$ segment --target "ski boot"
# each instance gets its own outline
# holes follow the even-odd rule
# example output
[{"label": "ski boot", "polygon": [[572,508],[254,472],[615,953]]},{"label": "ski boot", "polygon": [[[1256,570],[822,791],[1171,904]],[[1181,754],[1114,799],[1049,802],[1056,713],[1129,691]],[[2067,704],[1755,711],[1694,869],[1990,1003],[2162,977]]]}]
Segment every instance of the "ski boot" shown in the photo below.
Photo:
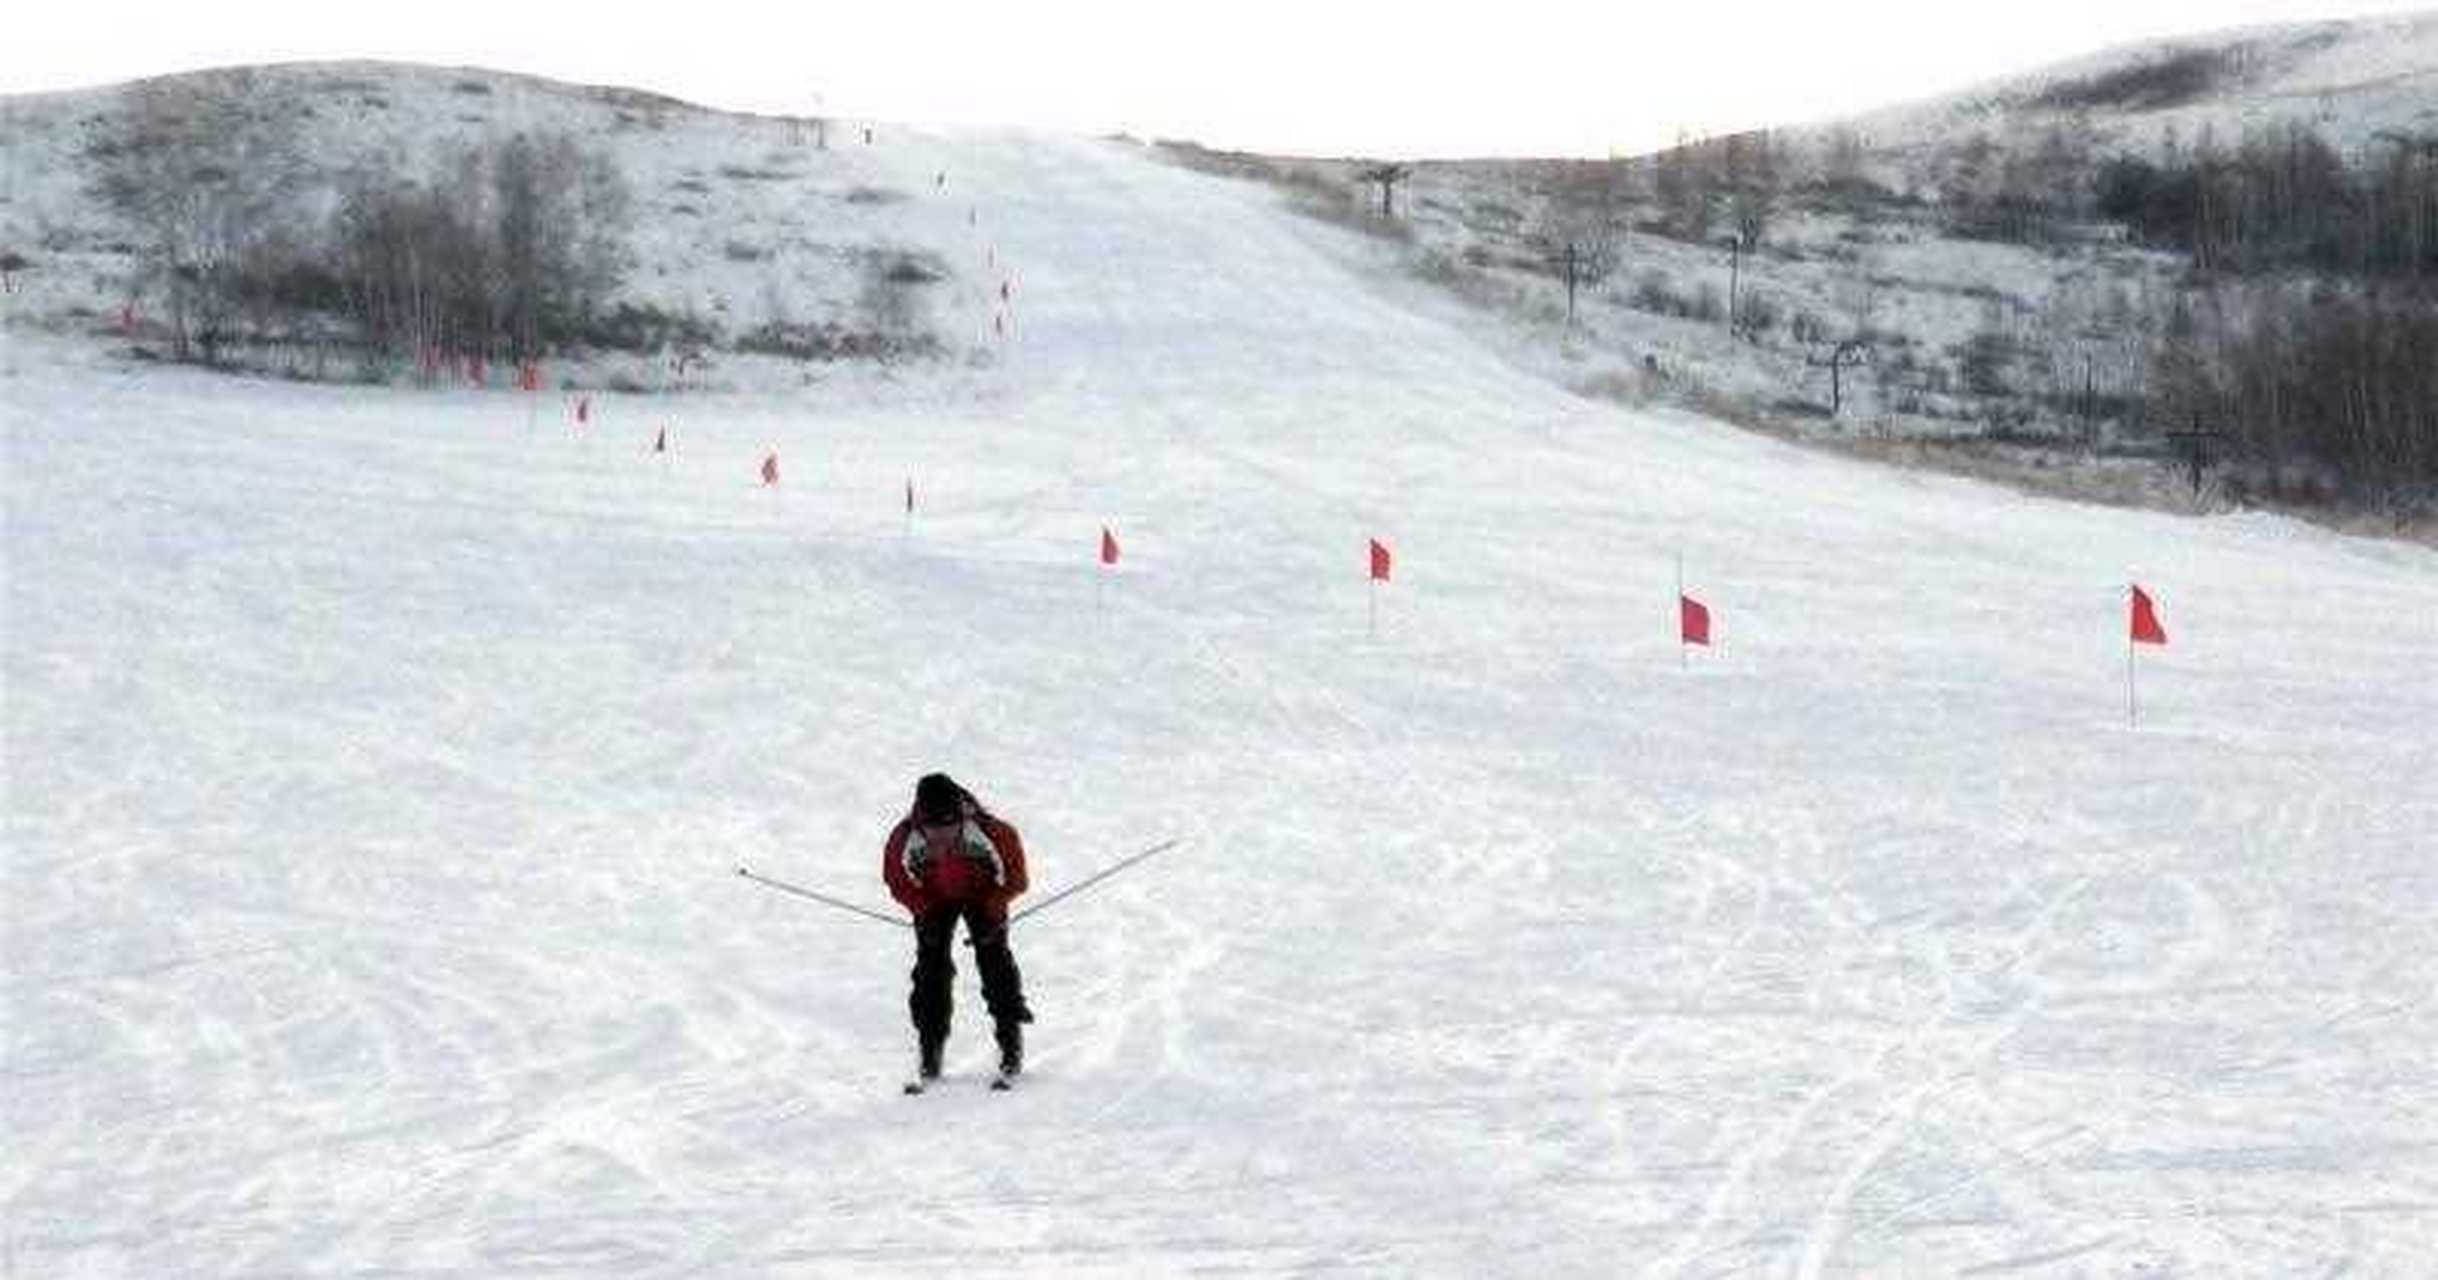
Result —
[{"label": "ski boot", "polygon": [[920,1094],[939,1079],[942,1070],[943,1042],[926,1040],[920,1046],[917,1076],[905,1084],[904,1091],[908,1094]]},{"label": "ski boot", "polygon": [[1003,1087],[1022,1072],[1024,1059],[1022,1023],[1014,1021],[997,1023],[995,1034],[1000,1056],[997,1087]]}]

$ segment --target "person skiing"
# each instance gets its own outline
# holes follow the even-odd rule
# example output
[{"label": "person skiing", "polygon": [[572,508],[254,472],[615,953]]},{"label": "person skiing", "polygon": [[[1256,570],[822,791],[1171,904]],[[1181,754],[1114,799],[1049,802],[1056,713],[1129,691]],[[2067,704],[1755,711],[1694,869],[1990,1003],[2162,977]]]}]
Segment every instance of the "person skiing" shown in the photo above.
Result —
[{"label": "person skiing", "polygon": [[918,1040],[919,1076],[907,1088],[915,1092],[937,1078],[952,1019],[954,967],[950,950],[958,921],[964,921],[1000,1052],[1000,1086],[1022,1071],[1023,1025],[1034,1020],[1023,996],[1020,973],[1008,942],[1008,904],[1029,887],[1026,859],[1018,829],[984,809],[971,793],[943,772],[919,778],[912,808],[895,826],[886,841],[883,872],[889,892],[912,916],[917,946],[908,1007]]}]

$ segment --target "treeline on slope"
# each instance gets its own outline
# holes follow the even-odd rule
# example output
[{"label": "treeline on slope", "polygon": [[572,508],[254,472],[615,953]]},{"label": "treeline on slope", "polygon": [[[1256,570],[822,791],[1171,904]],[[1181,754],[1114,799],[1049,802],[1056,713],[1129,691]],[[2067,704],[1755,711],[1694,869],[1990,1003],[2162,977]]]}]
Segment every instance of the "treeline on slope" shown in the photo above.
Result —
[{"label": "treeline on slope", "polygon": [[2122,223],[2142,242],[2188,255],[2196,269],[2192,296],[2178,301],[2155,370],[2156,410],[2224,433],[2236,451],[2240,481],[2286,500],[2425,501],[2438,490],[2438,138],[2385,134],[2352,163],[2307,127],[2285,126],[2254,133],[2227,150],[2205,135],[2189,148],[2168,147],[2157,161],[2121,155],[2103,165],[2092,185],[2097,213]]},{"label": "treeline on slope", "polygon": [[564,135],[527,133],[450,150],[425,178],[404,172],[395,156],[364,155],[334,179],[309,165],[301,149],[295,104],[260,91],[253,72],[236,70],[138,83],[120,110],[93,119],[87,151],[94,193],[135,231],[141,289],[155,297],[177,359],[225,364],[266,343],[324,346],[341,336],[372,366],[399,359],[430,361],[436,353],[517,361],[566,344],[647,345],[666,335],[640,333],[636,316],[603,312],[629,265],[630,196],[614,164]]},{"label": "treeline on slope", "polygon": [[2353,166],[2315,132],[2297,124],[2255,133],[2230,150],[2218,147],[2206,133],[2190,148],[2169,147],[2159,161],[2120,155],[2103,165],[2093,184],[2098,214],[2124,224],[2143,242],[2187,253],[2204,270],[2246,273],[2297,268],[2368,279],[2418,279],[2438,271],[2438,138],[2383,134],[2373,154]]},{"label": "treeline on slope", "polygon": [[2176,305],[2155,361],[2151,407],[2162,422],[2216,432],[2230,450],[2235,494],[2309,505],[2367,504],[2399,510],[2426,509],[2438,492],[2438,292],[2420,281],[2363,286],[2321,279],[2291,282],[2224,281]]},{"label": "treeline on slope", "polygon": [[2194,267],[2184,287],[2148,299],[2155,313],[2119,317],[2141,340],[2147,366],[2126,381],[2118,411],[2137,436],[2198,428],[2219,433],[2237,490],[2290,502],[2428,505],[2438,493],[2438,138],[2387,134],[2352,162],[2306,126],[2278,125],[2223,148],[2206,133],[2189,146],[2167,141],[2157,157],[2094,155],[2079,128],[2063,124],[2010,147],[1978,134],[1948,145],[1929,167],[1923,198],[1889,191],[1872,180],[1864,141],[1840,130],[1800,162],[1765,133],[1693,141],[1637,163],[1653,213],[1637,229],[1697,243],[1732,235],[1749,249],[1764,241],[1786,195],[1795,191],[1865,222],[1899,211],[1933,218],[1947,235],[2059,250],[2103,236],[2113,223],[2135,242],[2186,256]]}]

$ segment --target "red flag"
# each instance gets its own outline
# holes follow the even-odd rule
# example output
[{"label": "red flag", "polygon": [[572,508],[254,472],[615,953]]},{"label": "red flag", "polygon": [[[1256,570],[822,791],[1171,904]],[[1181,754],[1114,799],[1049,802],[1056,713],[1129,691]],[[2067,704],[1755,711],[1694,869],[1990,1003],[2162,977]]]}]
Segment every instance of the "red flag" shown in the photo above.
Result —
[{"label": "red flag", "polygon": [[541,384],[541,375],[538,362],[529,360],[521,362],[518,373],[518,389],[530,392],[537,391]]},{"label": "red flag", "polygon": [[1375,538],[1369,541],[1369,576],[1373,581],[1391,581],[1392,560],[1390,550]]},{"label": "red flag", "polygon": [[588,423],[589,417],[589,396],[579,398],[576,408],[576,421],[580,424]]},{"label": "red flag", "polygon": [[1099,554],[1100,563],[1105,566],[1114,566],[1118,563],[1120,555],[1119,545],[1110,530],[1105,525],[1102,530]]},{"label": "red flag", "polygon": [[766,487],[775,487],[779,481],[779,465],[777,455],[774,451],[766,455],[762,463],[760,471],[762,482]]},{"label": "red flag", "polygon": [[1708,647],[1710,643],[1710,615],[1706,606],[1688,595],[1680,595],[1680,643]]},{"label": "red flag", "polygon": [[2133,643],[2165,646],[2168,642],[2167,636],[2158,618],[2153,600],[2143,588],[2135,584],[2131,587],[2130,636]]}]

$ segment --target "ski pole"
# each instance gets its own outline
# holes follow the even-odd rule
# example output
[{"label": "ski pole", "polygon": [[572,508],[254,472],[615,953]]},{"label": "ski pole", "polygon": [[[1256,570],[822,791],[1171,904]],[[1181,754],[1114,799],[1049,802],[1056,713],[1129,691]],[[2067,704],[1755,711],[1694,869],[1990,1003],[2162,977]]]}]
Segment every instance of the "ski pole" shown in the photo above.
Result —
[{"label": "ski pole", "polygon": [[740,864],[736,869],[736,875],[770,888],[814,901],[844,911],[902,928],[912,928],[909,922],[787,882],[764,876]]},{"label": "ski pole", "polygon": [[1014,923],[1048,908],[1155,855],[1166,851],[1183,843],[1183,838],[1172,838],[1149,847],[1081,881],[1010,916],[1009,923]]}]

